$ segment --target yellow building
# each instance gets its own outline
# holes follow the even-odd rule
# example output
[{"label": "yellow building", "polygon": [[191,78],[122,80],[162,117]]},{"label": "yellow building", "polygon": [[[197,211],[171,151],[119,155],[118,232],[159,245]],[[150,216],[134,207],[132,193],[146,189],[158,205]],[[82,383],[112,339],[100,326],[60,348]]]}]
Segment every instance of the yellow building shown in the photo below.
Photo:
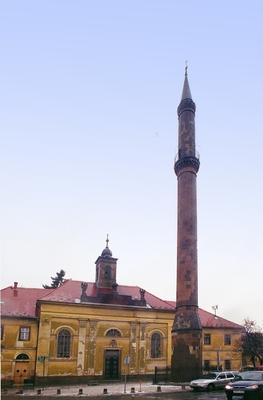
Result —
[{"label": "yellow building", "polygon": [[[25,379],[34,379],[36,383],[83,382],[96,379],[119,379],[126,374],[135,377],[153,376],[155,368],[170,368],[172,352],[171,333],[175,309],[175,302],[163,300],[138,287],[118,285],[116,281],[117,258],[112,257],[108,244],[96,262],[96,279],[94,283],[66,280],[63,285],[55,289],[40,289],[22,288],[15,284],[2,290],[2,309],[1,336],[2,358],[2,379],[14,381],[17,385],[23,383]],[[231,369],[238,370],[241,366],[241,358],[233,349],[235,341],[240,338],[242,327],[199,308],[199,317],[202,325],[203,359],[203,366],[205,370],[213,368]]]}]

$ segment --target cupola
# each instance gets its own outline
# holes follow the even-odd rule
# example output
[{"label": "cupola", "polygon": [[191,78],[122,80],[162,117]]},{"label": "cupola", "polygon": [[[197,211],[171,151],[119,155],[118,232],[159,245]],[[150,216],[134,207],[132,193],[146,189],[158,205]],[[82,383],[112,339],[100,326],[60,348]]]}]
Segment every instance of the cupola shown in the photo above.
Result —
[{"label": "cupola", "polygon": [[112,257],[112,251],[110,250],[108,245],[109,241],[108,235],[107,234],[106,242],[106,246],[103,250],[101,254],[98,258],[95,263],[96,265],[96,284],[97,288],[115,288],[117,283],[116,282],[116,276],[117,258]]}]

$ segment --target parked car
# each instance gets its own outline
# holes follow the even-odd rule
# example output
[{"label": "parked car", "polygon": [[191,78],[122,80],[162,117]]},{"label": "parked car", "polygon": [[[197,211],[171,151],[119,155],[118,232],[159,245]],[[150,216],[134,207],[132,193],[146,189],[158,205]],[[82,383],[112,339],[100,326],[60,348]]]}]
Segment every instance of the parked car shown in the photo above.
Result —
[{"label": "parked car", "polygon": [[228,400],[230,400],[234,397],[237,397],[245,399],[257,399],[255,400],[263,399],[263,371],[245,371],[239,373],[240,379],[236,381],[230,383],[225,386],[225,392]]},{"label": "parked car", "polygon": [[221,388],[223,389],[227,383],[228,383],[234,380],[236,375],[234,372],[227,371],[225,372],[212,372],[205,374],[202,378],[194,380],[190,382],[190,386],[194,391],[201,390],[213,390]]}]

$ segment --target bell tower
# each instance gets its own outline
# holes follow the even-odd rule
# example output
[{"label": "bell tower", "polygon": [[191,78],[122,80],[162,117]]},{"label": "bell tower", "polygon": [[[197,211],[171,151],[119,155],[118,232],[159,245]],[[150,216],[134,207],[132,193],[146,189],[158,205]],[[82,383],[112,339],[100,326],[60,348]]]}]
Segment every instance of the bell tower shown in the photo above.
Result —
[{"label": "bell tower", "polygon": [[178,136],[178,154],[175,161],[174,168],[178,183],[177,237],[177,280],[176,303],[175,317],[172,330],[173,353],[172,358],[172,373],[175,380],[180,381],[188,381],[200,375],[202,365],[201,354],[201,326],[198,314],[198,275],[197,252],[197,212],[196,183],[197,173],[200,165],[195,146],[195,115],[196,107],[192,98],[188,80],[187,67],[186,65],[182,97],[177,111],[179,123]]},{"label": "bell tower", "polygon": [[106,245],[106,246],[99,257],[97,259],[95,263],[96,265],[96,278],[95,280],[97,288],[114,288],[116,285],[116,276],[117,258],[112,258],[112,253],[108,246],[109,240],[107,234]]}]

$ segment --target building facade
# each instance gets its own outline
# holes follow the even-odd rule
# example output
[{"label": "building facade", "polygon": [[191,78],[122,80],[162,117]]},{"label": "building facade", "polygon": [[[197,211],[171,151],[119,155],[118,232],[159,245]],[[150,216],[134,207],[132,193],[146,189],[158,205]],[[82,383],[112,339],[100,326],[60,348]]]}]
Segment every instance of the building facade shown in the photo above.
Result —
[{"label": "building facade", "polygon": [[[171,332],[174,321],[176,302],[163,300],[139,287],[118,285],[116,281],[117,269],[117,262],[107,245],[96,261],[96,282],[84,282],[67,280],[57,289],[36,289],[19,287],[17,283],[1,291],[2,302],[1,345],[2,379],[13,382],[18,385],[23,383],[29,378],[40,384],[88,382],[90,380],[120,379],[125,375],[138,378],[152,377],[156,368],[171,368],[172,344]],[[241,358],[234,350],[234,345],[240,336],[243,327],[198,308],[198,313],[201,324],[203,368],[208,369],[239,369],[241,365]]]}]

